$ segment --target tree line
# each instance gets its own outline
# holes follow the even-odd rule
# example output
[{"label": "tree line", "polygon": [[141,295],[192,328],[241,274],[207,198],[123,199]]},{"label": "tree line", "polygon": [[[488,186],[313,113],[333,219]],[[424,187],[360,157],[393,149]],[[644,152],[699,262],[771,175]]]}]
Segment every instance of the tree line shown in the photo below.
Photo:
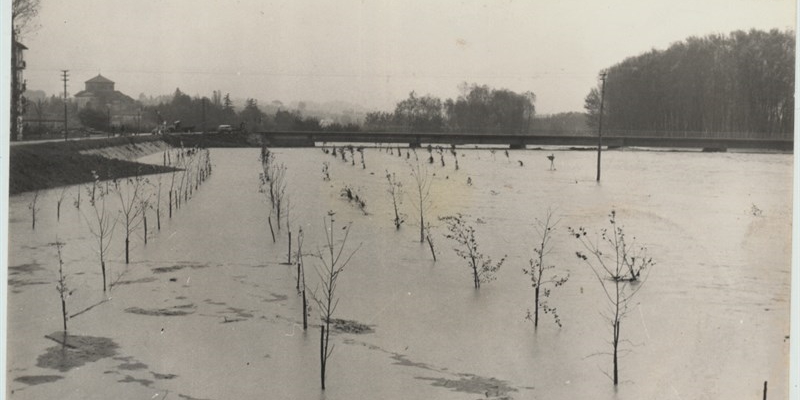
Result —
[{"label": "tree line", "polygon": [[[689,38],[684,41],[673,44],[665,50],[654,50],[625,60],[607,69],[604,94],[603,131],[615,135],[635,135],[686,134],[690,136],[706,136],[768,138],[789,137],[793,129],[795,40],[793,32],[774,30],[768,31],[751,30]],[[597,128],[602,85],[598,84],[584,99],[590,125]]]},{"label": "tree line", "polygon": [[408,98],[398,102],[393,112],[371,112],[366,115],[364,125],[365,130],[384,132],[458,132],[515,134],[532,132],[536,95],[532,92],[517,93],[507,89],[495,89],[485,85],[463,83],[459,88],[461,94],[455,99],[442,100],[430,95],[418,96],[414,90],[409,94]]},{"label": "tree line", "polygon": [[[211,98],[198,96],[192,97],[176,89],[171,101],[143,107],[145,123],[150,126],[157,125],[166,125],[177,130],[187,129],[209,131],[213,130],[219,125],[230,125],[235,129],[252,132],[259,131],[327,131],[359,130],[358,125],[323,121],[318,118],[309,116],[303,116],[301,110],[282,109],[280,103],[273,115],[265,112],[255,98],[248,98],[243,109],[237,111],[234,106],[229,93],[223,95],[221,91],[213,91]],[[176,126],[175,121],[181,121],[181,126]]]}]

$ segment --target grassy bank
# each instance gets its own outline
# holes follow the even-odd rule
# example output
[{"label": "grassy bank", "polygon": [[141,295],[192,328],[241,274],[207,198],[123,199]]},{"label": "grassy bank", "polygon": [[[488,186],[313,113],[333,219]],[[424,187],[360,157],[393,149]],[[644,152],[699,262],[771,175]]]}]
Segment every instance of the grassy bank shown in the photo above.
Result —
[{"label": "grassy bank", "polygon": [[107,158],[97,155],[81,154],[80,151],[128,145],[163,140],[159,136],[143,136],[141,137],[123,137],[56,142],[21,144],[10,147],[9,192],[12,194],[91,182],[95,170],[101,179],[108,179],[172,171],[167,167]]}]

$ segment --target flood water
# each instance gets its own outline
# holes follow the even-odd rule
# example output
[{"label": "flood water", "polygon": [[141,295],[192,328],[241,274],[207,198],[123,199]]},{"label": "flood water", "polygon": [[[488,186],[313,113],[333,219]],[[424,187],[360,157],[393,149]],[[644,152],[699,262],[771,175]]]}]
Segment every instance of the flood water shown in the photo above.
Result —
[{"label": "flood water", "polygon": [[[277,162],[286,164],[291,231],[302,227],[309,292],[319,287],[313,254],[325,249],[323,221],[329,209],[334,212],[336,237],[341,240],[345,224],[352,223],[346,249],[357,250],[340,278],[336,293],[340,300],[334,316],[372,326],[372,334],[333,333],[326,391],[319,384],[319,310],[312,306],[309,331],[304,332],[294,266],[286,265],[288,241],[284,225],[273,245],[268,224],[269,206],[259,188],[259,149],[212,149],[213,174],[170,219],[163,199],[161,229],[157,231],[154,210],[148,211],[148,243],[144,245],[141,227],[133,233],[130,265],[124,265],[122,223],[117,224],[107,258],[110,278],[118,284],[104,294],[95,238],[88,229],[90,207],[83,191],[80,211],[73,204],[79,188],[67,188],[58,222],[55,205],[61,188],[40,193],[36,229],[31,228],[30,192],[9,199],[8,394],[10,399],[68,398],[73,399],[359,399],[476,399],[720,399],[760,398],[764,380],[769,382],[769,398],[788,398],[792,155],[675,152],[605,151],[601,184],[595,182],[595,153],[574,151],[519,151],[459,150],[457,171],[452,154],[428,166],[434,175],[428,212],[438,261],[420,241],[407,158],[369,147],[364,152],[366,169],[314,149],[275,149]],[[611,327],[603,315],[608,308],[602,289],[591,270],[574,256],[581,244],[567,234],[567,227],[585,227],[593,234],[606,226],[612,209],[629,237],[646,246],[655,263],[621,327],[620,385],[615,388],[609,378]],[[559,219],[546,262],[570,279],[552,292],[548,302],[558,310],[563,327],[544,314],[536,331],[524,315],[534,304],[529,277],[523,274],[538,239],[534,223],[550,208]],[[438,217],[457,213],[471,215],[481,251],[495,259],[508,255],[495,280],[474,290],[470,271],[454,250]],[[70,315],[88,309],[69,320],[69,338],[61,340],[61,307],[56,285],[58,265],[54,241],[66,242],[63,252]],[[400,206],[407,223],[395,230],[385,171],[395,173],[407,194]],[[339,196],[347,184],[366,198],[366,214]],[[57,364],[59,347],[69,357],[84,357],[74,369]],[[323,180],[323,162],[329,163],[330,181]],[[153,154],[144,161],[161,162],[163,154]],[[556,170],[549,171],[549,154],[554,153]],[[428,158],[426,149],[417,149],[421,161]],[[112,194],[108,207],[118,208]],[[160,179],[168,187],[170,174]]]}]

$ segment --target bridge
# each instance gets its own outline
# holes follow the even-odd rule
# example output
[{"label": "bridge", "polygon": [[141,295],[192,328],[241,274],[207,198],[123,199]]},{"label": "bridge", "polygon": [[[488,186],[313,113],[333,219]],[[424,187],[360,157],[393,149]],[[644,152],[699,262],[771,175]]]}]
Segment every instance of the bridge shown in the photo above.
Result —
[{"label": "bridge", "polygon": [[[512,149],[521,149],[532,146],[596,147],[599,139],[595,136],[558,135],[451,133],[441,133],[327,132],[260,132],[251,134],[252,138],[265,145],[276,147],[313,147],[319,143],[336,144],[371,144],[376,143],[406,145],[413,147],[419,147],[425,145],[447,145],[506,146]],[[700,137],[609,136],[604,136],[601,143],[605,147],[633,147],[694,148],[715,151],[724,151],[728,149],[751,149],[789,151],[793,151],[793,140],[789,139],[704,138]]]}]

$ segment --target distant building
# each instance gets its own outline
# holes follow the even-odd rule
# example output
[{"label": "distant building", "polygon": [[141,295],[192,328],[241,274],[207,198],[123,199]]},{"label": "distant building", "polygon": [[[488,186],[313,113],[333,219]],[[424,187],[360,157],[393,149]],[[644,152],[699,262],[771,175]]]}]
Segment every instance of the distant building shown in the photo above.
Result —
[{"label": "distant building", "polygon": [[115,82],[99,74],[95,77],[90,79],[85,82],[85,90],[81,91],[74,96],[76,100],[79,110],[85,108],[91,108],[95,110],[107,112],[111,120],[111,124],[118,127],[123,126],[133,127],[137,120],[140,111],[135,100],[119,91],[115,90]]},{"label": "distant building", "polygon": [[21,140],[23,132],[23,118],[26,108],[26,98],[22,95],[26,90],[26,82],[23,77],[23,71],[26,67],[23,51],[28,48],[16,40],[12,40],[11,77],[11,111],[10,140]]}]

